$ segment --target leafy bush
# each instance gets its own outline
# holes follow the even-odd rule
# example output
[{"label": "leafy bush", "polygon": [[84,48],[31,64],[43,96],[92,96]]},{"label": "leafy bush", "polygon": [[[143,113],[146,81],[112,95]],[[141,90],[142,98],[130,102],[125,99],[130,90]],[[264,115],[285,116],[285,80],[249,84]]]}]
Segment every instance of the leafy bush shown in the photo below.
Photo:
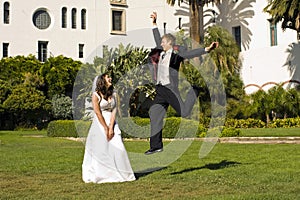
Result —
[{"label": "leafy bush", "polygon": [[234,128],[218,127],[214,127],[216,128],[208,129],[203,129],[201,133],[200,131],[198,137],[205,137],[209,135],[209,137],[236,137],[240,135],[241,131],[238,129]]},{"label": "leafy bush", "polygon": [[221,136],[219,137],[237,137],[241,134],[241,130],[240,129],[232,128],[224,128],[221,133]]},{"label": "leafy bush", "polygon": [[285,128],[296,127],[300,127],[300,117],[295,118],[277,119],[273,121],[271,121],[266,127],[266,123],[261,120],[257,119],[250,118],[248,119],[227,119],[225,123],[225,127],[230,128]]},{"label": "leafy bush", "polygon": [[269,127],[276,128],[285,128],[296,127],[300,127],[300,117],[296,117],[298,118],[291,118],[281,119],[277,119],[270,123]]},{"label": "leafy bush", "polygon": [[225,127],[238,128],[263,128],[267,125],[262,120],[250,118],[248,119],[227,119],[225,123]]},{"label": "leafy bush", "polygon": [[39,71],[44,78],[45,80],[45,86],[48,88],[47,93],[47,97],[51,99],[55,94],[63,94],[70,95],[72,94],[73,86],[77,73],[79,70],[82,64],[80,61],[76,61],[71,58],[65,57],[61,55],[60,56],[48,58],[46,62],[42,65]]},{"label": "leafy bush", "polygon": [[[76,75],[81,65],[81,62],[72,60],[72,59],[61,56],[49,58],[46,63],[42,63],[32,55],[26,56],[18,56],[6,58],[0,60],[0,117],[4,116],[4,120],[0,120],[0,129],[15,129],[16,127],[29,128],[44,128],[53,118],[51,107],[51,101],[53,96],[57,94],[63,94],[69,96],[71,96]],[[67,114],[68,113],[65,109],[62,113]]]},{"label": "leafy bush", "polygon": [[203,125],[201,124],[199,124],[197,133],[197,137],[205,137],[208,129]]},{"label": "leafy bush", "polygon": [[52,101],[52,108],[53,116],[57,119],[72,119],[72,100],[70,97],[66,96],[63,94],[57,94],[53,96]]}]

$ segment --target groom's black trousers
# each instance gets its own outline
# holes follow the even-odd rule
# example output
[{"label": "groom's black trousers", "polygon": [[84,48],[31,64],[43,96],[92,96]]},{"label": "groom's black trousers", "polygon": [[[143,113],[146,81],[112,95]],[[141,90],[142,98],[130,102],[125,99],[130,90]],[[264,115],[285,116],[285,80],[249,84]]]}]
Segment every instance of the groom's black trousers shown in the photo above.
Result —
[{"label": "groom's black trousers", "polygon": [[159,149],[163,147],[162,137],[163,121],[169,105],[171,105],[179,115],[183,117],[187,117],[191,112],[197,98],[198,92],[192,88],[188,92],[184,103],[180,95],[178,88],[174,88],[170,85],[163,86],[161,85],[156,85],[156,95],[152,105],[149,112],[151,126],[150,147],[152,149]]}]

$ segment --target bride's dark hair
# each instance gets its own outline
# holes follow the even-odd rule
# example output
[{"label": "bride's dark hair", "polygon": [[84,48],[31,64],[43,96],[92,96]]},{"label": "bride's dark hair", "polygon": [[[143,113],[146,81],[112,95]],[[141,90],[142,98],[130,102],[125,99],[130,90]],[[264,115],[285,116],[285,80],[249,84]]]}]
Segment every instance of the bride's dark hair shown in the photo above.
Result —
[{"label": "bride's dark hair", "polygon": [[112,96],[113,92],[113,87],[112,85],[108,87],[106,82],[105,77],[109,75],[108,73],[103,73],[102,75],[98,76],[98,78],[96,82],[96,91],[101,97],[100,93],[101,93],[104,99],[107,100],[108,100],[109,97]]}]

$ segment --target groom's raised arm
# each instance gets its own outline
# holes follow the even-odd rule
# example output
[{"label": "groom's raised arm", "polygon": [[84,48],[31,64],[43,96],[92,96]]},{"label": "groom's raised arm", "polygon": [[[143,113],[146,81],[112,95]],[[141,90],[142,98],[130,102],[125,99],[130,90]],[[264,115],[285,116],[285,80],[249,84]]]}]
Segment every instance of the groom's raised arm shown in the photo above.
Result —
[{"label": "groom's raised arm", "polygon": [[[179,45],[173,45],[173,48],[178,50],[178,54],[185,59],[188,59],[201,56],[201,55],[205,54],[218,47],[218,42],[212,42],[210,46],[203,48],[199,48],[188,51],[187,51],[186,47]],[[161,36],[156,22],[157,18],[157,14],[158,13],[154,12],[150,15],[150,18],[152,18],[153,28],[152,30],[157,49],[162,49],[161,44]]]},{"label": "groom's raised arm", "polygon": [[152,32],[153,30],[154,41],[155,39],[156,47],[162,48],[161,47],[161,36],[159,31],[157,27],[153,27]]},{"label": "groom's raised arm", "polygon": [[180,56],[186,59],[188,59],[201,56],[202,55],[208,53],[218,47],[218,42],[212,42],[210,45],[210,46],[203,48],[199,48],[188,51],[184,51],[180,52],[179,53]]},{"label": "groom's raised arm", "polygon": [[154,12],[150,15],[150,19],[151,17],[152,19],[153,28],[152,29],[154,38],[156,45],[156,47],[161,48],[162,48],[161,45],[161,36],[157,26],[156,19],[157,21],[157,14],[158,13]]}]

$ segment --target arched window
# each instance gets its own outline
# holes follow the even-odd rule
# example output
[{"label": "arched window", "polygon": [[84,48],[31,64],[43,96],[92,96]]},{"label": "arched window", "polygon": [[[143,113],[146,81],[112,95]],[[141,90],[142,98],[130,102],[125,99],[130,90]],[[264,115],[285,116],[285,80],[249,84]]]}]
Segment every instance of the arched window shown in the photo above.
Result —
[{"label": "arched window", "polygon": [[9,16],[10,12],[9,7],[10,9],[10,4],[7,2],[5,2],[4,5],[4,24],[9,24]]},{"label": "arched window", "polygon": [[86,9],[82,9],[81,12],[81,29],[86,29]]},{"label": "arched window", "polygon": [[76,18],[77,12],[76,8],[73,8],[72,11],[72,28],[75,29],[76,29]]},{"label": "arched window", "polygon": [[62,20],[62,28],[67,28],[67,8],[65,7],[62,8],[62,14],[61,12],[62,16],[61,15],[62,19],[61,17]]}]

